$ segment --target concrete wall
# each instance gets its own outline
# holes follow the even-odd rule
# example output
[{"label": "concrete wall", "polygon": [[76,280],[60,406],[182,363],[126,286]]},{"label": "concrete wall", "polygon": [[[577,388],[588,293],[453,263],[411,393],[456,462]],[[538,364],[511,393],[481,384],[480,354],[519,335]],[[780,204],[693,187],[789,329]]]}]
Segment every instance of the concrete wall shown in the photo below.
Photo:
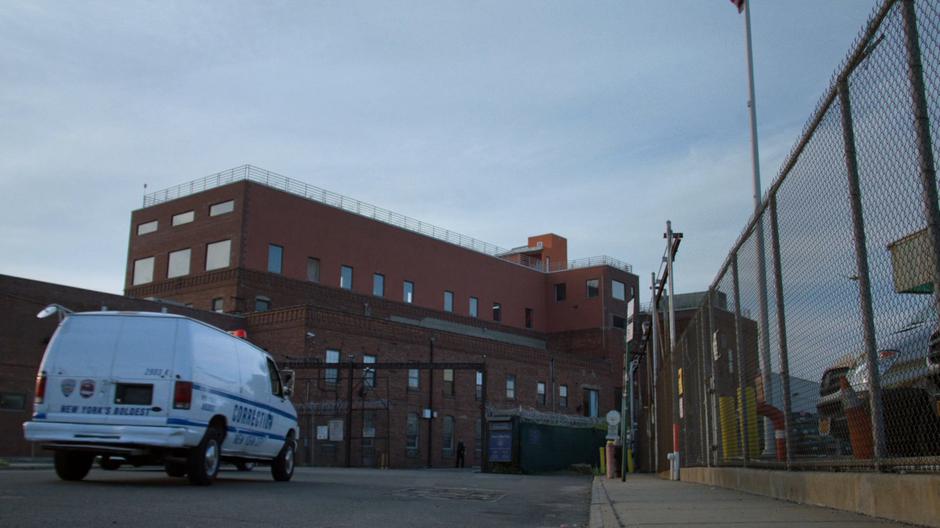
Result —
[{"label": "concrete wall", "polygon": [[789,472],[769,470],[738,468],[682,468],[681,480],[732,489],[799,503],[803,503],[859,513],[871,516],[928,526],[940,527],[940,475],[895,474],[842,472]]}]

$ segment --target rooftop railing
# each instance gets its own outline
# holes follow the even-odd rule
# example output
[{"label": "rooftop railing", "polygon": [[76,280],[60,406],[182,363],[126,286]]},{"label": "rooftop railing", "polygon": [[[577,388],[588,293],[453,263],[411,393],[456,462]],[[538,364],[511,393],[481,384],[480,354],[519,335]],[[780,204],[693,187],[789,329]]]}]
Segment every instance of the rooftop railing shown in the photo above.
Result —
[{"label": "rooftop railing", "polygon": [[[510,250],[367,203],[339,194],[251,165],[243,165],[234,168],[144,195],[142,207],[148,207],[240,181],[250,181],[381,222],[501,259]],[[555,269],[554,262],[550,271],[606,265],[632,273],[632,266],[608,255],[568,261],[566,268]],[[540,260],[530,259],[526,262],[514,262],[520,265],[540,271],[545,271]]]}]

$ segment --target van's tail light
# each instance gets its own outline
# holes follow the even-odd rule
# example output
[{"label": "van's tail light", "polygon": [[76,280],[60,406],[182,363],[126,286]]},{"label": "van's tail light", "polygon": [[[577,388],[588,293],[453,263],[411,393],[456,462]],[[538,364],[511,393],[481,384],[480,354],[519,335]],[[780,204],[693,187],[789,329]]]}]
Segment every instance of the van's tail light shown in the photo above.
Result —
[{"label": "van's tail light", "polygon": [[45,372],[41,372],[37,377],[36,381],[35,390],[35,404],[42,404],[44,400],[45,391],[46,387],[46,383],[47,377]]},{"label": "van's tail light", "polygon": [[186,381],[175,381],[173,409],[190,409],[192,398],[192,390],[193,386],[192,382]]}]

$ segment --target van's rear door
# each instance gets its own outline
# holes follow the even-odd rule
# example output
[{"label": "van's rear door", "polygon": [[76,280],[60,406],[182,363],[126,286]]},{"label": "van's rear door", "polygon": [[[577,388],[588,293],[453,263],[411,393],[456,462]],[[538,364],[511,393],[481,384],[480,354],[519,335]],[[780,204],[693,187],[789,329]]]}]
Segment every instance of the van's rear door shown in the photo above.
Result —
[{"label": "van's rear door", "polygon": [[154,316],[122,316],[111,372],[112,393],[110,423],[129,425],[164,425],[172,403],[174,374],[173,370],[176,338],[179,322],[177,318]]},{"label": "van's rear door", "polygon": [[47,420],[80,423],[106,423],[112,406],[109,382],[120,321],[117,317],[77,314],[64,319],[51,342],[42,367],[46,371],[47,379],[44,406]]}]

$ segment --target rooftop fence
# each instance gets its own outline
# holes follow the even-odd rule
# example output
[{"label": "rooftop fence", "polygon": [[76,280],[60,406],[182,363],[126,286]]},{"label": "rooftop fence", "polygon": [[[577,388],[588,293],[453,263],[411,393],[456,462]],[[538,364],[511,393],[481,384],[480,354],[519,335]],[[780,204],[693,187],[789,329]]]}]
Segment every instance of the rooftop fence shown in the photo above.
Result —
[{"label": "rooftop fence", "polygon": [[[244,165],[144,195],[143,206],[148,207],[240,181],[251,181],[345,211],[494,257],[503,258],[511,254],[510,250],[361,201],[339,194],[251,165]],[[536,270],[549,272],[597,266],[609,266],[632,273],[632,265],[608,256],[599,256],[569,261],[566,265],[551,263],[551,269],[546,270],[541,260],[524,256],[509,261]]]}]

